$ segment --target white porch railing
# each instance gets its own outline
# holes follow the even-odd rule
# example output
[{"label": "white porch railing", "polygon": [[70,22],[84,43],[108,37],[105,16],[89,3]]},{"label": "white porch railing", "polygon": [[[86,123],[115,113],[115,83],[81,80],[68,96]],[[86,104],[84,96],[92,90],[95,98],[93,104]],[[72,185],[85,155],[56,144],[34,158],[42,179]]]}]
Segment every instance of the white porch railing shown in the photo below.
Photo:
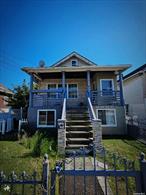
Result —
[{"label": "white porch railing", "polygon": [[96,149],[99,150],[102,148],[102,143],[101,145],[102,139],[102,133],[101,120],[99,119],[97,119],[96,115],[93,108],[90,97],[88,97],[88,108],[91,121],[92,125],[93,133],[93,142]]},{"label": "white porch railing", "polygon": [[63,105],[61,119],[58,119],[58,151],[60,154],[64,154],[66,145],[66,99],[65,97],[63,101]]}]

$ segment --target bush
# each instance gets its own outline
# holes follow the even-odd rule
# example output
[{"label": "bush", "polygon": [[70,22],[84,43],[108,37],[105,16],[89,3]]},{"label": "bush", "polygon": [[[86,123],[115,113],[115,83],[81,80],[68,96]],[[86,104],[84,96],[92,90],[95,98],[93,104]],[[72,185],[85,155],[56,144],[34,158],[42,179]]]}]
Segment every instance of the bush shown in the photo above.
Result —
[{"label": "bush", "polygon": [[56,141],[52,138],[48,138],[46,135],[41,132],[38,132],[38,131],[31,137],[23,136],[22,141],[21,139],[21,144],[25,146],[27,148],[29,148],[34,156],[41,156],[45,154],[46,153],[50,155],[51,156],[55,156],[57,153],[56,149],[57,147],[56,148],[57,144]]}]

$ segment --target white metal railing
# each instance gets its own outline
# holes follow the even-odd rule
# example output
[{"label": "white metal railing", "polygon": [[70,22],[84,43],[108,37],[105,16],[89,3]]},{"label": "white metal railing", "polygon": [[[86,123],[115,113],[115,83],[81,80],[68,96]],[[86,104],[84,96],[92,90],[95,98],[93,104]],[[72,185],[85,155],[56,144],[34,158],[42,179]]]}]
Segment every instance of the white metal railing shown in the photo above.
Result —
[{"label": "white metal railing", "polygon": [[88,97],[88,105],[90,116],[91,119],[97,119],[92,105],[90,97]]},{"label": "white metal railing", "polygon": [[66,98],[64,98],[63,105],[62,114],[61,118],[62,120],[66,120]]}]

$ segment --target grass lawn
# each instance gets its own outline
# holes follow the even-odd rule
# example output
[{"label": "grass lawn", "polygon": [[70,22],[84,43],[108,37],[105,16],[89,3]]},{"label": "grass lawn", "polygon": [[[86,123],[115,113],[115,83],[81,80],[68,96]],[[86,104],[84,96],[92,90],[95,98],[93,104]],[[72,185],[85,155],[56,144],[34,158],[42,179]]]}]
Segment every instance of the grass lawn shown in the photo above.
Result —
[{"label": "grass lawn", "polygon": [[124,157],[126,157],[126,159],[132,160],[136,160],[136,168],[138,168],[140,153],[142,152],[146,154],[146,145],[138,141],[131,139],[104,139],[103,141],[103,145],[104,145],[106,149],[114,153],[117,153]]},{"label": "grass lawn", "polygon": [[[24,171],[26,171],[27,174],[32,175],[35,170],[37,171],[37,179],[39,179],[40,181],[42,174],[42,168],[43,156],[41,157],[34,157],[31,150],[22,145],[22,143],[18,141],[0,141],[0,171],[4,171],[5,174],[8,175],[14,170],[17,175],[19,175]],[[15,195],[23,194],[22,193],[22,185],[15,185],[13,190],[15,193]],[[30,185],[26,185],[24,194],[27,195],[32,194],[33,188],[34,187]],[[49,160],[51,165],[54,164],[54,163],[56,159],[55,157],[51,157]],[[0,194],[2,193],[3,195],[8,194],[8,192],[4,192],[4,188],[0,188]],[[41,188],[39,185],[37,188],[37,192],[41,194]]]}]

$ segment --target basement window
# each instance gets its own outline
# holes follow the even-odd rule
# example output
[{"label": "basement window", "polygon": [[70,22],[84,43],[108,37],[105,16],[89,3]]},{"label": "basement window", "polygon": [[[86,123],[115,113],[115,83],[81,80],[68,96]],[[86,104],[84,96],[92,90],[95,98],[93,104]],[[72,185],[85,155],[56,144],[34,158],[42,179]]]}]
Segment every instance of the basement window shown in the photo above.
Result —
[{"label": "basement window", "polygon": [[42,110],[38,110],[37,115],[37,127],[56,127],[56,110],[52,109],[44,109]]},{"label": "basement window", "polygon": [[116,110],[114,109],[97,109],[96,114],[97,112],[97,118],[101,120],[102,126],[109,127],[115,127],[117,126],[116,115]]}]

